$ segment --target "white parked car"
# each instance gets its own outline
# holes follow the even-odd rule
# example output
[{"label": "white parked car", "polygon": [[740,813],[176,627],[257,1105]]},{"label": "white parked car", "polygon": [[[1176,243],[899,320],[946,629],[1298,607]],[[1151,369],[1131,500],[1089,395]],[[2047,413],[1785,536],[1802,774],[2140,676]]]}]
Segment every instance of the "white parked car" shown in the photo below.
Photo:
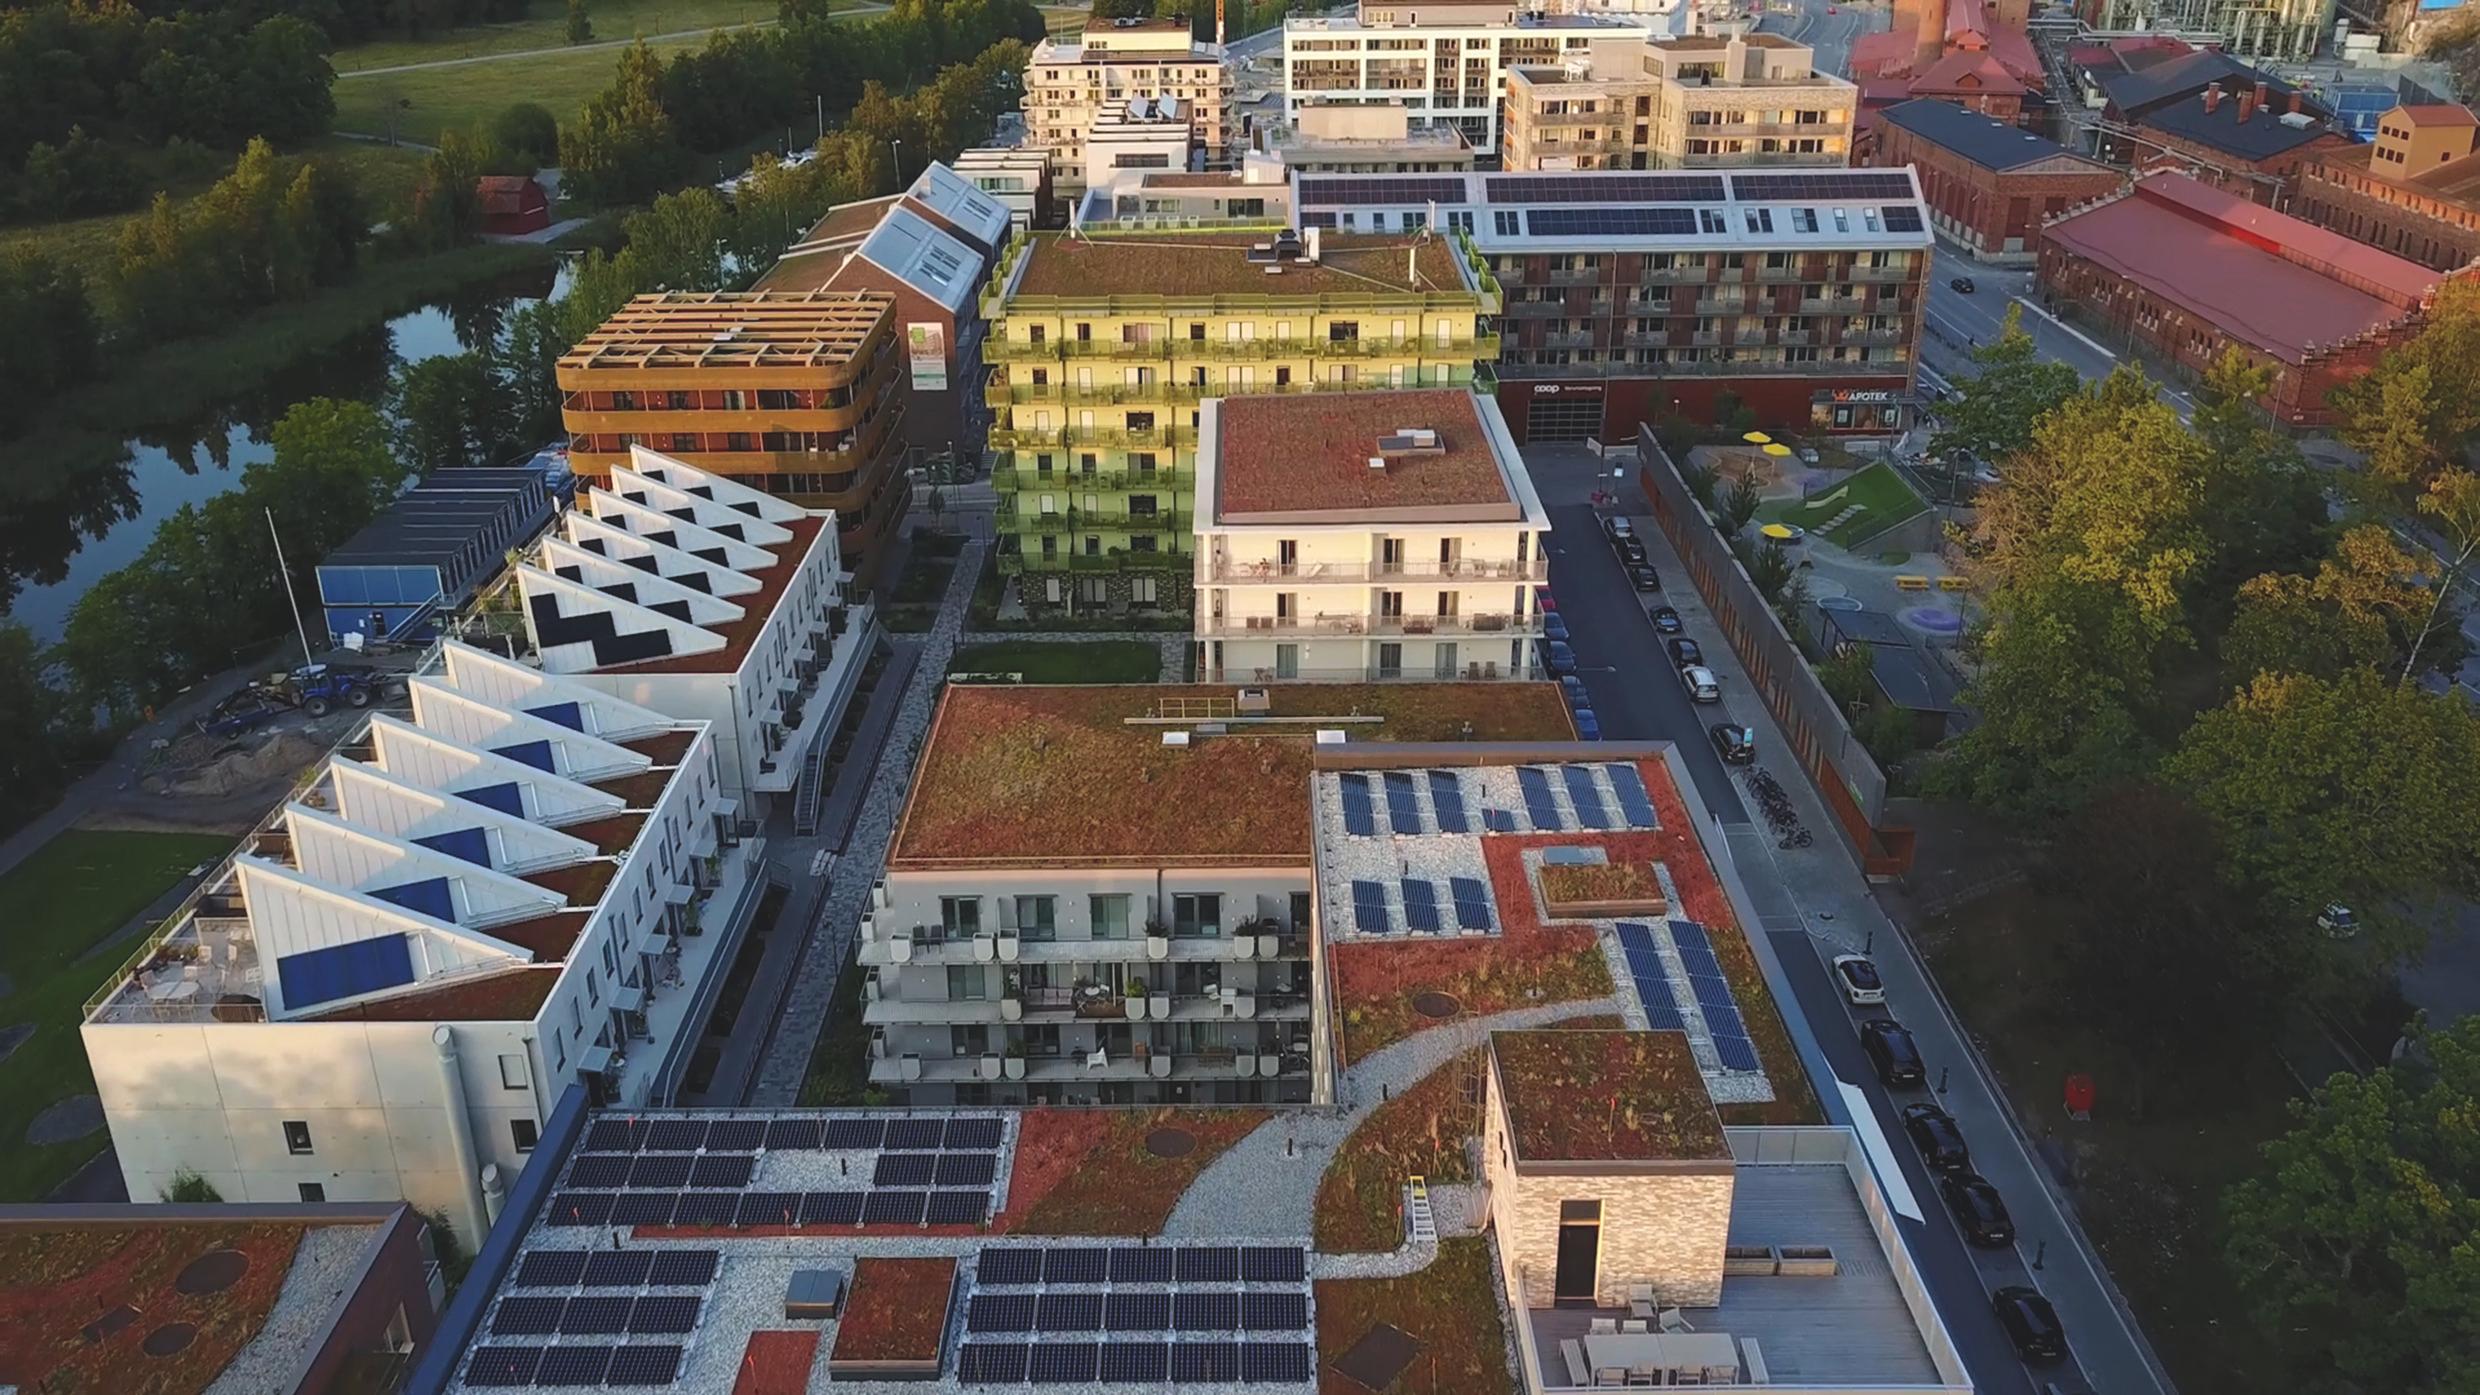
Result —
[{"label": "white parked car", "polygon": [[1679,669],[1679,679],[1692,701],[1699,704],[1714,704],[1720,701],[1718,682],[1713,672],[1707,667],[1692,665]]},{"label": "white parked car", "polygon": [[1882,981],[1872,961],[1864,956],[1847,954],[1835,957],[1831,962],[1837,987],[1849,1003],[1858,1006],[1882,1005],[1885,1001]]}]

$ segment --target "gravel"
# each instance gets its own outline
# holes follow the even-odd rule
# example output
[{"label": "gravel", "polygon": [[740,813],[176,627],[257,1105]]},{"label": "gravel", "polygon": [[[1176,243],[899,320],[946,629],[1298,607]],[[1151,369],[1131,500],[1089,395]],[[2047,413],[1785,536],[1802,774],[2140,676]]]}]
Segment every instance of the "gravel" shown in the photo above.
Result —
[{"label": "gravel", "polygon": [[328,1225],[305,1229],[275,1302],[253,1337],[236,1354],[202,1395],[258,1395],[285,1388],[297,1376],[304,1353],[326,1334],[337,1302],[360,1276],[362,1257],[380,1230],[376,1225]]}]

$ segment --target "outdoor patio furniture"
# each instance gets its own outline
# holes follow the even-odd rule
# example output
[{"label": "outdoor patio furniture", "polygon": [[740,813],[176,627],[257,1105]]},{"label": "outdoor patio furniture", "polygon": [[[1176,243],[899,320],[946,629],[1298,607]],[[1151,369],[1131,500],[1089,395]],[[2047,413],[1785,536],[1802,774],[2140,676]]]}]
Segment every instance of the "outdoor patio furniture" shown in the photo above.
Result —
[{"label": "outdoor patio furniture", "polygon": [[1576,1339],[1571,1338],[1560,1341],[1560,1351],[1566,1370],[1569,1386],[1585,1386],[1590,1384],[1592,1372],[1584,1357],[1580,1343]]},{"label": "outdoor patio furniture", "polygon": [[1595,1373],[1594,1385],[1598,1387],[1623,1387],[1628,1383],[1626,1369],[1615,1367],[1599,1368]]},{"label": "outdoor patio furniture", "polygon": [[1660,1331],[1667,1333],[1690,1333],[1696,1330],[1680,1308],[1663,1308],[1659,1314]]},{"label": "outdoor patio furniture", "polygon": [[1647,1320],[1633,1318],[1620,1321],[1619,1330],[1621,1334],[1646,1334],[1649,1330]]},{"label": "outdoor patio furniture", "polygon": [[1618,1330],[1615,1318],[1595,1317],[1589,1321],[1589,1335],[1616,1335]]}]

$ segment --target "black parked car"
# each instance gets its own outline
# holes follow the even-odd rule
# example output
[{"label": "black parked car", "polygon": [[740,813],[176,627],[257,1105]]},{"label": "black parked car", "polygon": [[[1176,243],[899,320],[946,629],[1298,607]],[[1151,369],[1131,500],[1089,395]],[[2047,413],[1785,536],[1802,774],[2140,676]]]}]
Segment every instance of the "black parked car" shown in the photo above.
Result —
[{"label": "black parked car", "polygon": [[1619,557],[1624,567],[1633,567],[1648,564],[1648,556],[1644,543],[1638,537],[1630,536],[1618,543]]},{"label": "black parked car", "polygon": [[1704,662],[1699,645],[1693,639],[1679,637],[1666,640],[1666,648],[1676,667],[1683,668],[1702,665]]},{"label": "black parked car", "polygon": [[1656,607],[1650,614],[1653,623],[1658,632],[1667,635],[1681,634],[1683,627],[1681,619],[1675,608],[1666,605]]},{"label": "black parked car", "polygon": [[1940,1192],[1968,1242],[1982,1248],[2000,1248],[2013,1244],[2015,1229],[2002,1199],[1994,1186],[1973,1172],[1960,1171],[1947,1174],[1940,1179]]},{"label": "black parked car", "polygon": [[1755,736],[1752,728],[1745,725],[1732,723],[1718,723],[1709,728],[1709,734],[1720,758],[1726,764],[1751,764],[1755,759]]},{"label": "black parked car", "polygon": [[1992,1293],[1993,1310],[2020,1357],[2028,1363],[2047,1366],[2063,1361],[2068,1354],[2062,1326],[2050,1302],[2033,1287],[2009,1284]]},{"label": "black parked car", "polygon": [[1639,592],[1655,592],[1661,590],[1661,582],[1655,569],[1649,563],[1639,562],[1628,563],[1627,570],[1633,588]]},{"label": "black parked car", "polygon": [[1970,276],[1958,276],[1950,279],[1950,287],[1960,293],[1968,295],[1976,293],[1976,285]]},{"label": "black parked car", "polygon": [[1959,1171],[1969,1166],[1968,1147],[1951,1115],[1935,1104],[1919,1103],[1904,1107],[1901,1112],[1904,1128],[1929,1167],[1942,1172]]},{"label": "black parked car", "polygon": [[1925,1066],[1914,1042],[1907,1030],[1891,1019],[1873,1019],[1860,1023],[1859,1030],[1861,1043],[1883,1084],[1891,1088],[1919,1087],[1925,1080]]}]

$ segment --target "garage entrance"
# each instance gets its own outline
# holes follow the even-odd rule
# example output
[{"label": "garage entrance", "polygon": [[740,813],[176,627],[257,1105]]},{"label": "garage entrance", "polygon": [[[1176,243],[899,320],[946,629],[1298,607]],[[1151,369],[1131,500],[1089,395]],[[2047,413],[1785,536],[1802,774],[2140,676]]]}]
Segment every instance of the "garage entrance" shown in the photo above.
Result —
[{"label": "garage entrance", "polygon": [[1530,402],[1527,420],[1527,443],[1581,442],[1599,436],[1603,419],[1603,402],[1598,395],[1587,398],[1562,396],[1538,396]]}]

